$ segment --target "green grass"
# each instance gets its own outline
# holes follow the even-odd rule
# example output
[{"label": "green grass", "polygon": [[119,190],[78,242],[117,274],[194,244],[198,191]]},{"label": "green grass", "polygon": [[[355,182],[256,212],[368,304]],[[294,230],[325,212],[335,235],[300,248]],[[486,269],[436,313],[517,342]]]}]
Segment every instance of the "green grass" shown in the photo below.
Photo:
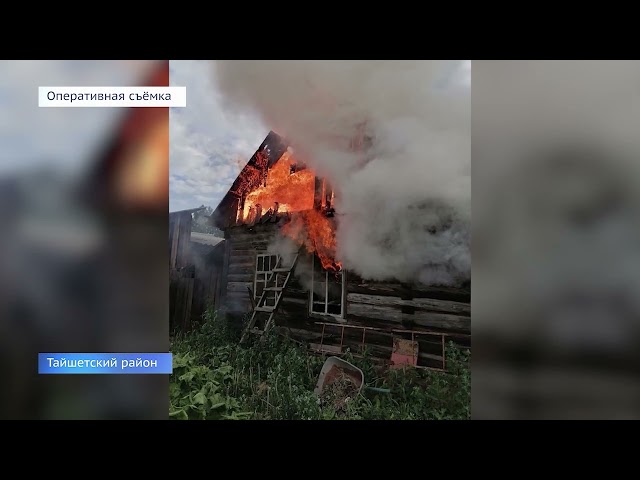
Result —
[{"label": "green grass", "polygon": [[203,323],[198,330],[187,335],[174,338],[171,348],[174,358],[173,373],[170,380],[170,418],[177,419],[461,419],[470,419],[470,353],[449,345],[447,353],[448,373],[413,368],[381,372],[369,358],[355,358],[349,354],[342,358],[364,370],[366,385],[390,389],[390,394],[361,394],[347,404],[346,411],[337,412],[330,406],[321,406],[313,390],[324,361],[322,357],[310,355],[298,344],[273,334],[263,343],[258,342],[245,346],[238,346],[239,332],[233,330],[224,319],[210,311],[205,314]]}]

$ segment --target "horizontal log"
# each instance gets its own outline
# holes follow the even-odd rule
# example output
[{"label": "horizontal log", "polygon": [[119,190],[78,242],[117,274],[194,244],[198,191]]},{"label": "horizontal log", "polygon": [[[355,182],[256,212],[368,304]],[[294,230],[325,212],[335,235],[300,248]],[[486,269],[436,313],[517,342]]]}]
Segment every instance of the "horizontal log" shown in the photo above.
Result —
[{"label": "horizontal log", "polygon": [[230,273],[227,277],[228,281],[231,282],[240,282],[251,283],[253,286],[254,276],[254,275],[250,273],[239,273],[241,274]]},{"label": "horizontal log", "polygon": [[231,255],[238,256],[248,256],[252,258],[255,258],[256,252],[253,248],[235,248],[233,245],[230,249]]},{"label": "horizontal log", "polygon": [[375,295],[369,295],[354,293],[347,294],[347,303],[360,303],[372,305],[389,306],[407,306],[445,313],[453,313],[465,316],[470,316],[470,305],[465,303],[443,300],[438,300],[426,298],[417,298],[410,300],[405,300],[398,297]]},{"label": "horizontal log", "polygon": [[271,237],[278,232],[277,230],[272,228],[254,228],[252,229],[233,229],[229,230],[229,238],[234,239],[248,239],[266,237]]},{"label": "horizontal log", "polygon": [[289,292],[285,292],[284,296],[281,301],[282,303],[287,304],[292,304],[301,305],[305,307],[306,308],[308,304],[307,299],[305,298],[299,298],[293,297],[289,295]]},{"label": "horizontal log", "polygon": [[228,271],[229,274],[249,274],[253,275],[255,271],[255,265],[239,265],[235,264],[237,265],[229,266]]},{"label": "horizontal log", "polygon": [[232,263],[231,256],[229,263],[229,268],[233,267],[236,268],[250,268],[255,269],[256,265],[255,258],[254,260],[244,261],[245,262],[239,261],[233,261]]},{"label": "horizontal log", "polygon": [[300,299],[305,301],[305,304],[309,299],[309,294],[306,292],[294,289],[285,288],[287,289],[284,292],[285,297],[291,298],[295,298]]},{"label": "horizontal log", "polygon": [[406,327],[410,328],[414,326],[425,328],[429,328],[434,327],[448,331],[471,332],[471,321],[470,317],[464,316],[430,312],[417,310],[414,314],[403,314],[402,322]]},{"label": "horizontal log", "polygon": [[398,308],[394,307],[354,303],[347,305],[347,315],[354,315],[360,317],[364,317],[385,320],[390,322],[401,323],[402,319],[402,312]]},{"label": "horizontal log", "polygon": [[429,287],[419,284],[407,286],[397,283],[361,283],[351,280],[347,272],[347,292],[369,295],[393,296],[415,298],[429,298],[441,300],[446,300],[464,303],[470,303],[471,299],[470,291],[466,289],[460,289],[440,287]]},{"label": "horizontal log", "polygon": [[393,307],[389,307],[354,303],[348,305],[347,312],[347,318],[355,317],[359,317],[361,322],[366,322],[366,319],[374,319],[381,320],[403,326],[406,328],[414,328],[419,327],[427,329],[432,328],[436,328],[448,331],[470,332],[470,317],[436,313],[421,311],[417,311],[413,314],[403,314],[400,309]]},{"label": "horizontal log", "polygon": [[246,254],[245,253],[241,254],[232,251],[229,260],[230,265],[239,264],[251,264],[256,265],[256,255]]},{"label": "horizontal log", "polygon": [[241,292],[248,296],[248,293],[247,288],[249,288],[253,289],[253,283],[251,282],[228,282],[227,285],[227,291],[230,292],[236,291],[237,292]]},{"label": "horizontal log", "polygon": [[271,243],[268,241],[261,241],[259,242],[256,241],[252,242],[239,242],[231,244],[231,252],[242,251],[254,251],[258,250],[263,251],[267,249],[267,246]]},{"label": "horizontal log", "polygon": [[227,291],[227,297],[231,299],[245,301],[250,303],[250,299],[248,291]]},{"label": "horizontal log", "polygon": [[269,243],[273,241],[275,237],[273,234],[267,234],[247,234],[235,235],[231,237],[231,241],[233,245],[242,244],[252,244],[256,242],[263,243]]},{"label": "horizontal log", "polygon": [[308,298],[309,294],[308,290],[302,288],[298,288],[297,284],[292,284],[291,279],[290,280],[286,289],[286,293],[300,298],[304,297]]},{"label": "horizontal log", "polygon": [[282,324],[278,324],[276,327],[279,332],[284,335],[289,336],[299,341],[305,342],[314,341],[319,341],[321,338],[321,332],[318,331],[308,330],[304,328],[298,328],[297,325],[290,324],[283,322]]},{"label": "horizontal log", "polygon": [[244,235],[260,234],[271,233],[275,233],[279,231],[279,224],[282,222],[273,223],[270,222],[266,223],[257,223],[252,226],[246,225],[235,226],[228,229],[227,231],[229,236]]}]

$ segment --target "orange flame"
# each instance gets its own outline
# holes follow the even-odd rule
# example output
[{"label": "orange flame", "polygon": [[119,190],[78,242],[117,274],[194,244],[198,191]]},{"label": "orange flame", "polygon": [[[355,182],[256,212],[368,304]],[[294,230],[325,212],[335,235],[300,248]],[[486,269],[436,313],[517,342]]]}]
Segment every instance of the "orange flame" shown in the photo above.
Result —
[{"label": "orange flame", "polygon": [[263,184],[246,195],[244,206],[243,218],[248,221],[253,210],[259,204],[262,208],[262,213],[266,212],[270,208],[275,209],[276,201],[278,213],[295,212],[312,209],[314,198],[315,172],[308,170],[303,170],[292,173],[292,168],[295,168],[295,163],[289,152],[285,152],[281,158],[269,169]]},{"label": "orange flame", "polygon": [[342,270],[342,263],[335,261],[336,248],[335,227],[331,219],[318,210],[313,209],[301,212],[292,217],[291,221],[282,227],[281,232],[301,245],[305,247],[308,252],[317,254],[324,269],[338,272]]},{"label": "orange flame", "polygon": [[[322,211],[314,209],[315,181],[315,172],[309,169],[296,170],[296,162],[288,150],[271,168],[267,169],[267,157],[260,152],[255,167],[248,168],[243,172],[240,185],[236,193],[244,197],[244,207],[239,209],[238,216],[240,223],[250,223],[259,219],[257,215],[263,215],[268,211],[280,213],[294,213],[289,222],[285,224],[281,230],[282,234],[292,239],[301,246],[305,247],[308,252],[317,254],[324,268],[338,273],[342,268],[342,264],[335,261],[336,244],[334,223]],[[323,183],[322,198],[322,209],[326,206],[325,192]],[[333,206],[333,194],[330,201]]]}]

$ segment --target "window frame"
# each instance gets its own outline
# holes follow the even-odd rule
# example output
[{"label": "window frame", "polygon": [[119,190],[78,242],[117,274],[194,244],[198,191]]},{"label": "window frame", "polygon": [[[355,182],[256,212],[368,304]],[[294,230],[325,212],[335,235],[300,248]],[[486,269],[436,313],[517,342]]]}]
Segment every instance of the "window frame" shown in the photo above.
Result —
[{"label": "window frame", "polygon": [[[257,253],[256,255],[253,286],[254,288],[253,292],[255,300],[258,300],[262,294],[262,290],[259,295],[257,287],[258,283],[262,283],[264,288],[267,283],[269,278],[274,274],[273,270],[276,266],[280,260],[280,255],[275,254],[273,253],[266,252],[262,253]],[[264,270],[264,258],[269,258],[269,270]],[[261,270],[258,269],[260,257],[263,259],[263,269]],[[275,264],[271,266],[271,257],[275,257]]]},{"label": "window frame", "polygon": [[342,269],[340,273],[341,277],[341,301],[340,305],[341,309],[341,314],[328,313],[328,308],[329,304],[328,299],[328,293],[329,285],[328,276],[330,271],[323,268],[324,276],[325,293],[324,298],[324,312],[320,312],[314,311],[314,301],[313,296],[316,283],[315,277],[316,261],[318,259],[317,255],[313,255],[312,260],[312,267],[311,271],[312,273],[310,293],[309,310],[310,315],[321,315],[334,317],[338,319],[344,319],[346,316],[346,307],[345,303],[346,297],[346,272]]}]

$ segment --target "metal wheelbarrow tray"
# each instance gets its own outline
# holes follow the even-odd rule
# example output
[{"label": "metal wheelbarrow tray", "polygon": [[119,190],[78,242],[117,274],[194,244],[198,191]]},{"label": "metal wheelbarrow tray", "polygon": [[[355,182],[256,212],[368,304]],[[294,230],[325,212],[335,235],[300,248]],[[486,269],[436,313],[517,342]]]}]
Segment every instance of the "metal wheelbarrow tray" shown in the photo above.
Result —
[{"label": "metal wheelbarrow tray", "polygon": [[333,356],[328,358],[325,362],[320,373],[314,392],[316,395],[321,396],[326,386],[330,385],[343,375],[354,383],[356,390],[353,396],[357,396],[362,390],[364,383],[364,375],[361,369],[338,357]]}]

